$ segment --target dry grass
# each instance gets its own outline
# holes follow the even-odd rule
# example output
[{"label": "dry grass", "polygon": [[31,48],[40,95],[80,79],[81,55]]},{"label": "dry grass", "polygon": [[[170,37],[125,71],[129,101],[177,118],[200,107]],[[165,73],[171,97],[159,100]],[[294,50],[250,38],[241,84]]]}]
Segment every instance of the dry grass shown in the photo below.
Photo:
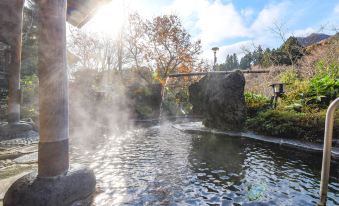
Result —
[{"label": "dry grass", "polygon": [[[267,74],[249,74],[245,75],[246,81],[245,91],[251,92],[268,96],[272,96],[272,90],[269,84],[280,82],[280,74],[288,70],[295,70],[300,78],[305,79],[310,78],[315,75],[316,69],[316,65],[320,60],[326,65],[333,63],[339,64],[339,34],[312,45],[306,48],[306,54],[294,67],[290,66],[272,66],[266,69],[271,71]],[[259,69],[254,67],[253,69]]]},{"label": "dry grass", "polygon": [[279,77],[281,73],[290,69],[293,69],[292,66],[274,66],[267,68],[270,72],[267,74],[268,73],[258,74],[253,73],[251,74],[246,74],[245,77],[246,80],[245,91],[251,92],[267,96],[272,96],[272,88],[269,86],[273,83],[277,83],[280,82],[280,77]]},{"label": "dry grass", "polygon": [[316,44],[311,45],[306,48],[306,54],[298,63],[298,70],[302,78],[309,78],[313,76],[314,76],[316,70],[315,69],[317,62],[322,61],[326,65],[333,63],[335,63],[339,64],[339,34],[324,40]]}]

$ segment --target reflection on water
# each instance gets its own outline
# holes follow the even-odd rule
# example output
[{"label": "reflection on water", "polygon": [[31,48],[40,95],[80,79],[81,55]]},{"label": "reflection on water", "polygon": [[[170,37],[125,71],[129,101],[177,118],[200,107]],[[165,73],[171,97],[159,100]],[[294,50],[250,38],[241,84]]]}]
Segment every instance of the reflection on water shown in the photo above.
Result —
[{"label": "reflection on water", "polygon": [[[98,194],[96,195],[94,205],[98,206],[121,205],[280,205],[315,205],[318,200],[321,157],[317,155],[302,156],[293,151],[284,151],[277,147],[257,143],[247,139],[222,136],[208,135],[187,134],[173,128],[169,125],[141,128],[131,130],[122,135],[116,136],[103,136],[91,143],[91,147],[78,147],[75,142],[72,148],[71,155],[73,163],[80,163],[89,165],[95,172],[97,179]],[[329,191],[328,205],[339,205],[339,192],[338,165],[332,164],[333,169]]]}]

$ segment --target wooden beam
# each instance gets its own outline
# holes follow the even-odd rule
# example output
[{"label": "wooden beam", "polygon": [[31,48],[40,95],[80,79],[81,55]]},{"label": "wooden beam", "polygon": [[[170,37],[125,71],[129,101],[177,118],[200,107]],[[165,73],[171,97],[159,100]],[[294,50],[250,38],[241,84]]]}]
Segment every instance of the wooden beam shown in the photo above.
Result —
[{"label": "wooden beam", "polygon": [[[205,72],[201,72],[183,73],[177,73],[168,75],[168,77],[178,77],[195,76],[201,76],[211,74],[218,74],[222,75],[231,73],[232,72],[236,70],[231,70],[233,71],[217,71]],[[269,70],[240,70],[241,72],[245,74],[252,73],[269,73]]]}]

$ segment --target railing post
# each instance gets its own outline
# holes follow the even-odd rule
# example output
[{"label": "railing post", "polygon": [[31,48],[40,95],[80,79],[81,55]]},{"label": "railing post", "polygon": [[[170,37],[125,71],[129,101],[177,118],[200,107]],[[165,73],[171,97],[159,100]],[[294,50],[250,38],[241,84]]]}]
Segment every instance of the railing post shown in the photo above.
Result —
[{"label": "railing post", "polygon": [[328,188],[330,169],[331,158],[332,142],[333,131],[334,119],[334,114],[336,109],[339,105],[339,97],[332,102],[328,108],[326,115],[325,125],[324,140],[323,156],[322,165],[321,177],[320,188],[320,199],[318,205],[319,206],[325,206],[326,204]]}]

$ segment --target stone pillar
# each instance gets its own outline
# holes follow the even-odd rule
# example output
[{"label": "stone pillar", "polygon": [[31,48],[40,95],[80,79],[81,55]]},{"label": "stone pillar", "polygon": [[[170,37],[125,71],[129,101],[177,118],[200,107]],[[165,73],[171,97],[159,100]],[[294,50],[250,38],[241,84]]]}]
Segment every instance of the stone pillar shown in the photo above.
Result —
[{"label": "stone pillar", "polygon": [[3,20],[5,25],[0,25],[5,27],[7,31],[1,31],[6,33],[6,39],[10,47],[10,62],[8,72],[8,83],[9,87],[8,102],[8,124],[18,123],[20,120],[20,104],[21,100],[20,83],[21,59],[22,32],[22,26],[23,10],[24,0],[1,0],[1,8],[6,8],[6,11],[2,11],[7,13],[6,17],[4,17],[8,19]]},{"label": "stone pillar", "polygon": [[38,0],[39,9],[38,13],[40,22],[39,28],[38,51],[39,59],[38,63],[39,71],[39,82],[40,134],[38,166],[38,174],[42,177],[55,176],[63,174],[67,172],[69,163],[68,156],[68,83],[67,75],[66,54],[66,0],[52,0],[54,1]]}]

